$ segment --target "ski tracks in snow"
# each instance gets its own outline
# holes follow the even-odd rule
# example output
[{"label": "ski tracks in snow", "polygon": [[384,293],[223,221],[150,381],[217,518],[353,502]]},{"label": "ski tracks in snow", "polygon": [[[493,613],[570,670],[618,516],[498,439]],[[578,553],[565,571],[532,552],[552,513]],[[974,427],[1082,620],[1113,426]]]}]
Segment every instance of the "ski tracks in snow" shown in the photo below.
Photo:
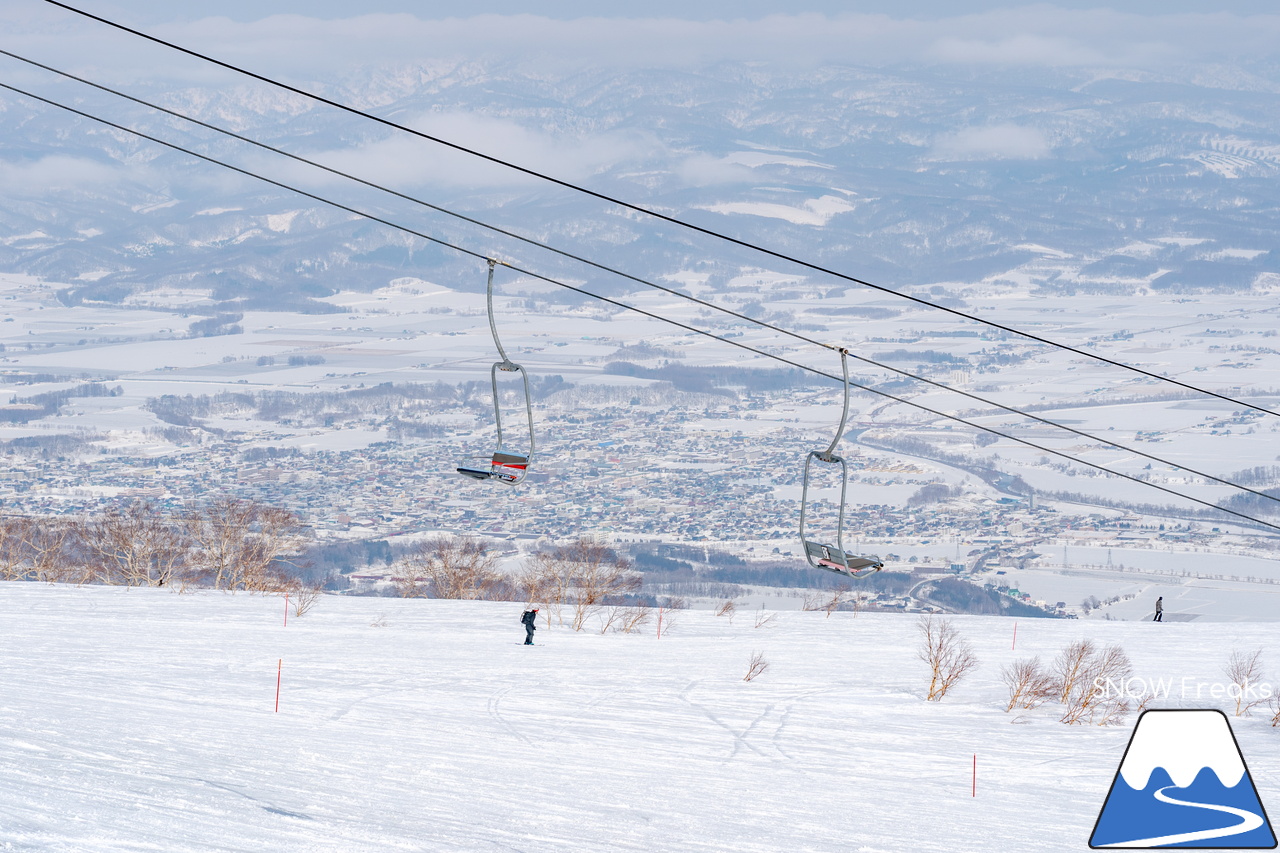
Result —
[{"label": "ski tracks in snow", "polygon": [[514,686],[507,686],[490,695],[487,702],[487,711],[490,717],[510,735],[527,744],[534,745],[533,741],[522,733],[503,716],[500,710],[502,699],[512,690]]},{"label": "ski tracks in snow", "polygon": [[[776,723],[766,748],[762,748],[750,739],[774,714],[779,703],[770,703],[745,726],[740,729],[727,723],[706,706],[691,699],[689,695],[703,680],[693,680],[677,696],[682,702],[701,713],[711,722],[728,733],[733,739],[732,749],[724,761],[731,761],[747,750],[766,760],[776,762],[781,761],[792,762],[792,756],[782,747],[781,743],[797,703],[808,697],[829,691],[825,689],[805,691],[789,698],[781,711],[776,714]],[[791,765],[804,773],[803,766],[798,763]]]}]

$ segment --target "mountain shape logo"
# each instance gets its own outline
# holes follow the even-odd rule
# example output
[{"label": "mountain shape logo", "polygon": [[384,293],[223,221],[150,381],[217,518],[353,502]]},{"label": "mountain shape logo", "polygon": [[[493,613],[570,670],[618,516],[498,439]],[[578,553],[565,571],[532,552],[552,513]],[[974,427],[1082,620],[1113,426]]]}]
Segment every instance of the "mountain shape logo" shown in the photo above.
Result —
[{"label": "mountain shape logo", "polygon": [[1218,710],[1148,710],[1139,719],[1098,818],[1089,845],[1093,849],[1155,849],[1159,848],[1230,849],[1276,849],[1277,841],[1226,716]]}]

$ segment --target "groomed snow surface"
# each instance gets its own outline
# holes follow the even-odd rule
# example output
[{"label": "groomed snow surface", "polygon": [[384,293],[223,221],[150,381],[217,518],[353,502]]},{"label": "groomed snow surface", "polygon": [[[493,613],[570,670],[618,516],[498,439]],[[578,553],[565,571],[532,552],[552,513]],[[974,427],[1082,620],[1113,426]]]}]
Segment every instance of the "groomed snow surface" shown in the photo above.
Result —
[{"label": "groomed snow surface", "polygon": [[[786,612],[760,628],[752,611],[729,620],[706,611],[678,611],[666,636],[541,629],[534,647],[524,647],[519,604],[324,597],[313,611],[283,626],[284,602],[278,597],[4,583],[0,596],[0,851],[616,851],[1084,851],[1133,725],[1109,729],[1063,726],[1053,705],[1020,715],[1004,713],[1000,666],[1033,653],[1049,660],[1064,644],[1085,636],[1125,646],[1141,676],[1218,684],[1229,651],[1265,647],[1276,629],[1267,624],[1164,624],[1021,620],[1013,652],[1013,619],[954,617],[982,666],[941,703],[925,702],[926,668],[915,658],[917,616]],[[1280,733],[1260,717],[1231,721],[1265,807],[1280,812]],[[751,683],[742,680],[753,652],[761,652],[771,667]],[[1173,698],[1162,707],[1215,707],[1206,692],[1203,700]],[[283,661],[279,712],[274,712],[278,661]],[[973,755],[977,756],[977,797],[970,795]]]}]

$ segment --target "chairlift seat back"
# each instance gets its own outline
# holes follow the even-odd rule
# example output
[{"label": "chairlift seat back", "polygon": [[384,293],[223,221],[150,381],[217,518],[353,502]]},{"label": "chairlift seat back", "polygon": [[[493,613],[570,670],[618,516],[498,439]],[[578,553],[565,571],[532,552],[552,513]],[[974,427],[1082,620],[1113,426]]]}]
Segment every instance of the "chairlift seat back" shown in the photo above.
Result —
[{"label": "chairlift seat back", "polygon": [[879,558],[872,555],[863,556],[850,554],[832,545],[805,540],[806,555],[811,565],[844,574],[854,576],[881,570],[883,565]]}]

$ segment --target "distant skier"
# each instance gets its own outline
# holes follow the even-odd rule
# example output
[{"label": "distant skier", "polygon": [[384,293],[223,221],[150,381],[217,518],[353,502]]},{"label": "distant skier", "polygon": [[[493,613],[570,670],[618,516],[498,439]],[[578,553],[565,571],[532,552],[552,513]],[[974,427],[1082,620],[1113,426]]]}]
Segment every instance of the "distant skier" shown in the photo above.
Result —
[{"label": "distant skier", "polygon": [[1153,621],[1158,622],[1162,622],[1163,607],[1162,602],[1162,597],[1158,597],[1155,606],[1155,613]]},{"label": "distant skier", "polygon": [[533,645],[533,635],[536,630],[536,620],[538,612],[537,607],[524,612],[521,618],[522,623],[526,629],[526,636],[525,645]]}]

